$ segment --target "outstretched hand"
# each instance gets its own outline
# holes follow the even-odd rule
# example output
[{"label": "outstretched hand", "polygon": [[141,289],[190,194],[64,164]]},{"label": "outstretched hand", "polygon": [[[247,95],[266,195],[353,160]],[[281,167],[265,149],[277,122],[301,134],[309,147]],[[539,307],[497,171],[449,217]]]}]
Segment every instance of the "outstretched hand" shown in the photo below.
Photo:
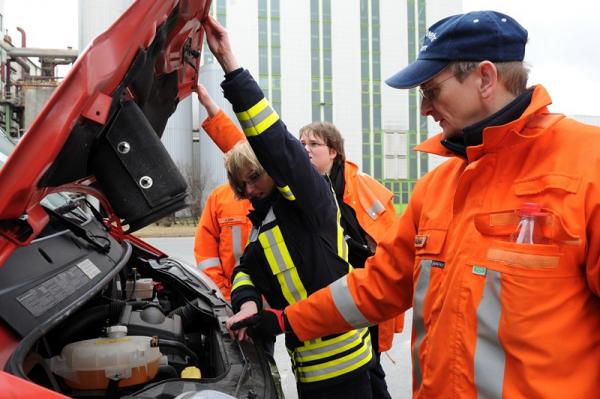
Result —
[{"label": "outstretched hand", "polygon": [[247,318],[242,319],[230,325],[230,329],[234,331],[244,330],[248,329],[249,336],[256,338],[269,338],[280,334],[286,332],[286,324],[284,320],[284,312],[281,310],[267,308]]},{"label": "outstretched hand", "polygon": [[215,115],[219,112],[220,108],[214,101],[206,89],[202,84],[198,83],[194,91],[197,93],[199,101],[206,110],[208,114],[212,119]]},{"label": "outstretched hand", "polygon": [[217,21],[212,16],[208,16],[203,22],[203,26],[205,30],[207,43],[211,51],[222,67],[225,73],[228,73],[240,67],[232,51],[227,30]]},{"label": "outstretched hand", "polygon": [[240,341],[248,340],[249,336],[247,334],[247,328],[241,328],[233,329],[232,325],[241,321],[249,318],[255,315],[258,311],[258,307],[254,301],[249,301],[242,304],[239,311],[233,316],[228,319],[225,324],[227,329],[228,329],[231,337]]}]

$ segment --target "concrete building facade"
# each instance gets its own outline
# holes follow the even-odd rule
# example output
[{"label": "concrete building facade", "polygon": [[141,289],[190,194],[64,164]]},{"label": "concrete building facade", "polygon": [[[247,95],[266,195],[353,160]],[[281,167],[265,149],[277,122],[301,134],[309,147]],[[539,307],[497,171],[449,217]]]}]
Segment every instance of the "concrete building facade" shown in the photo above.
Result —
[{"label": "concrete building facade", "polygon": [[[324,120],[333,122],[344,135],[347,158],[359,164],[362,170],[383,182],[396,194],[395,201],[399,204],[406,204],[415,181],[441,161],[412,151],[412,147],[437,131],[437,126],[428,124],[427,119],[419,115],[419,99],[417,90],[395,90],[385,85],[384,80],[416,58],[424,34],[428,25],[441,17],[461,12],[462,4],[460,0],[443,1],[439,0],[316,0],[300,1],[262,0],[213,0],[211,12],[229,31],[234,51],[242,65],[251,71],[292,133],[297,132],[304,125],[313,121]],[[213,63],[214,59],[205,45],[203,60],[205,64]],[[218,162],[205,160],[214,166]],[[220,160],[222,154],[214,154]]]}]

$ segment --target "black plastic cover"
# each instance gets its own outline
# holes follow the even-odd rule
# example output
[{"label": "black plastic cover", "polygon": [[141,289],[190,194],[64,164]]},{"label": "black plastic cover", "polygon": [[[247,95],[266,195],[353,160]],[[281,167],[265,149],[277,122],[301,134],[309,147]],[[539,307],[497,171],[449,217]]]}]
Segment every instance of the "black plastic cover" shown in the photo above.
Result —
[{"label": "black plastic cover", "polygon": [[131,101],[124,101],[106,133],[99,141],[98,145],[92,155],[91,168],[106,195],[110,200],[115,211],[129,226],[129,231],[133,231],[174,212],[186,206],[187,186],[185,180],[170,157],[153,128],[137,104]]}]

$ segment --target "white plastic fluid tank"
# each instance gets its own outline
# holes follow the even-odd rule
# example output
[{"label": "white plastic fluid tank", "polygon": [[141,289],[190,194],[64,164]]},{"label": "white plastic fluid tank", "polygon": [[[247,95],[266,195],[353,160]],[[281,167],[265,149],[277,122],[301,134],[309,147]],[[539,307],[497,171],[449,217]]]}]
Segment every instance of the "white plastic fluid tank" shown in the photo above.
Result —
[{"label": "white plastic fluid tank", "polygon": [[121,336],[120,332],[111,337],[91,339],[72,343],[65,346],[60,355],[51,359],[51,368],[53,372],[63,377],[70,387],[83,390],[106,389],[110,380],[119,380],[119,387],[134,385],[149,382],[156,376],[162,355],[154,343],[155,338],[140,336]]}]

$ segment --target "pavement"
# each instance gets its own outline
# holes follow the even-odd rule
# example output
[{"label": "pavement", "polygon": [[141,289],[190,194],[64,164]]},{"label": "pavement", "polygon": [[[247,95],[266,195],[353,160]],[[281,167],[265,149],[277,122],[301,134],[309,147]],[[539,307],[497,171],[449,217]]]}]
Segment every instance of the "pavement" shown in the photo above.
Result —
[{"label": "pavement", "polygon": [[[412,321],[412,310],[408,310],[405,319],[405,332],[395,335],[392,349],[382,354],[381,362],[385,372],[389,391],[393,399],[407,399],[411,397],[411,374],[410,351],[410,328]],[[194,237],[147,237],[143,239],[171,256],[194,264],[193,249]],[[283,342],[283,336],[278,336],[275,347],[275,360],[279,370],[286,399],[298,399],[295,384],[295,380],[292,372],[289,358]]]}]

